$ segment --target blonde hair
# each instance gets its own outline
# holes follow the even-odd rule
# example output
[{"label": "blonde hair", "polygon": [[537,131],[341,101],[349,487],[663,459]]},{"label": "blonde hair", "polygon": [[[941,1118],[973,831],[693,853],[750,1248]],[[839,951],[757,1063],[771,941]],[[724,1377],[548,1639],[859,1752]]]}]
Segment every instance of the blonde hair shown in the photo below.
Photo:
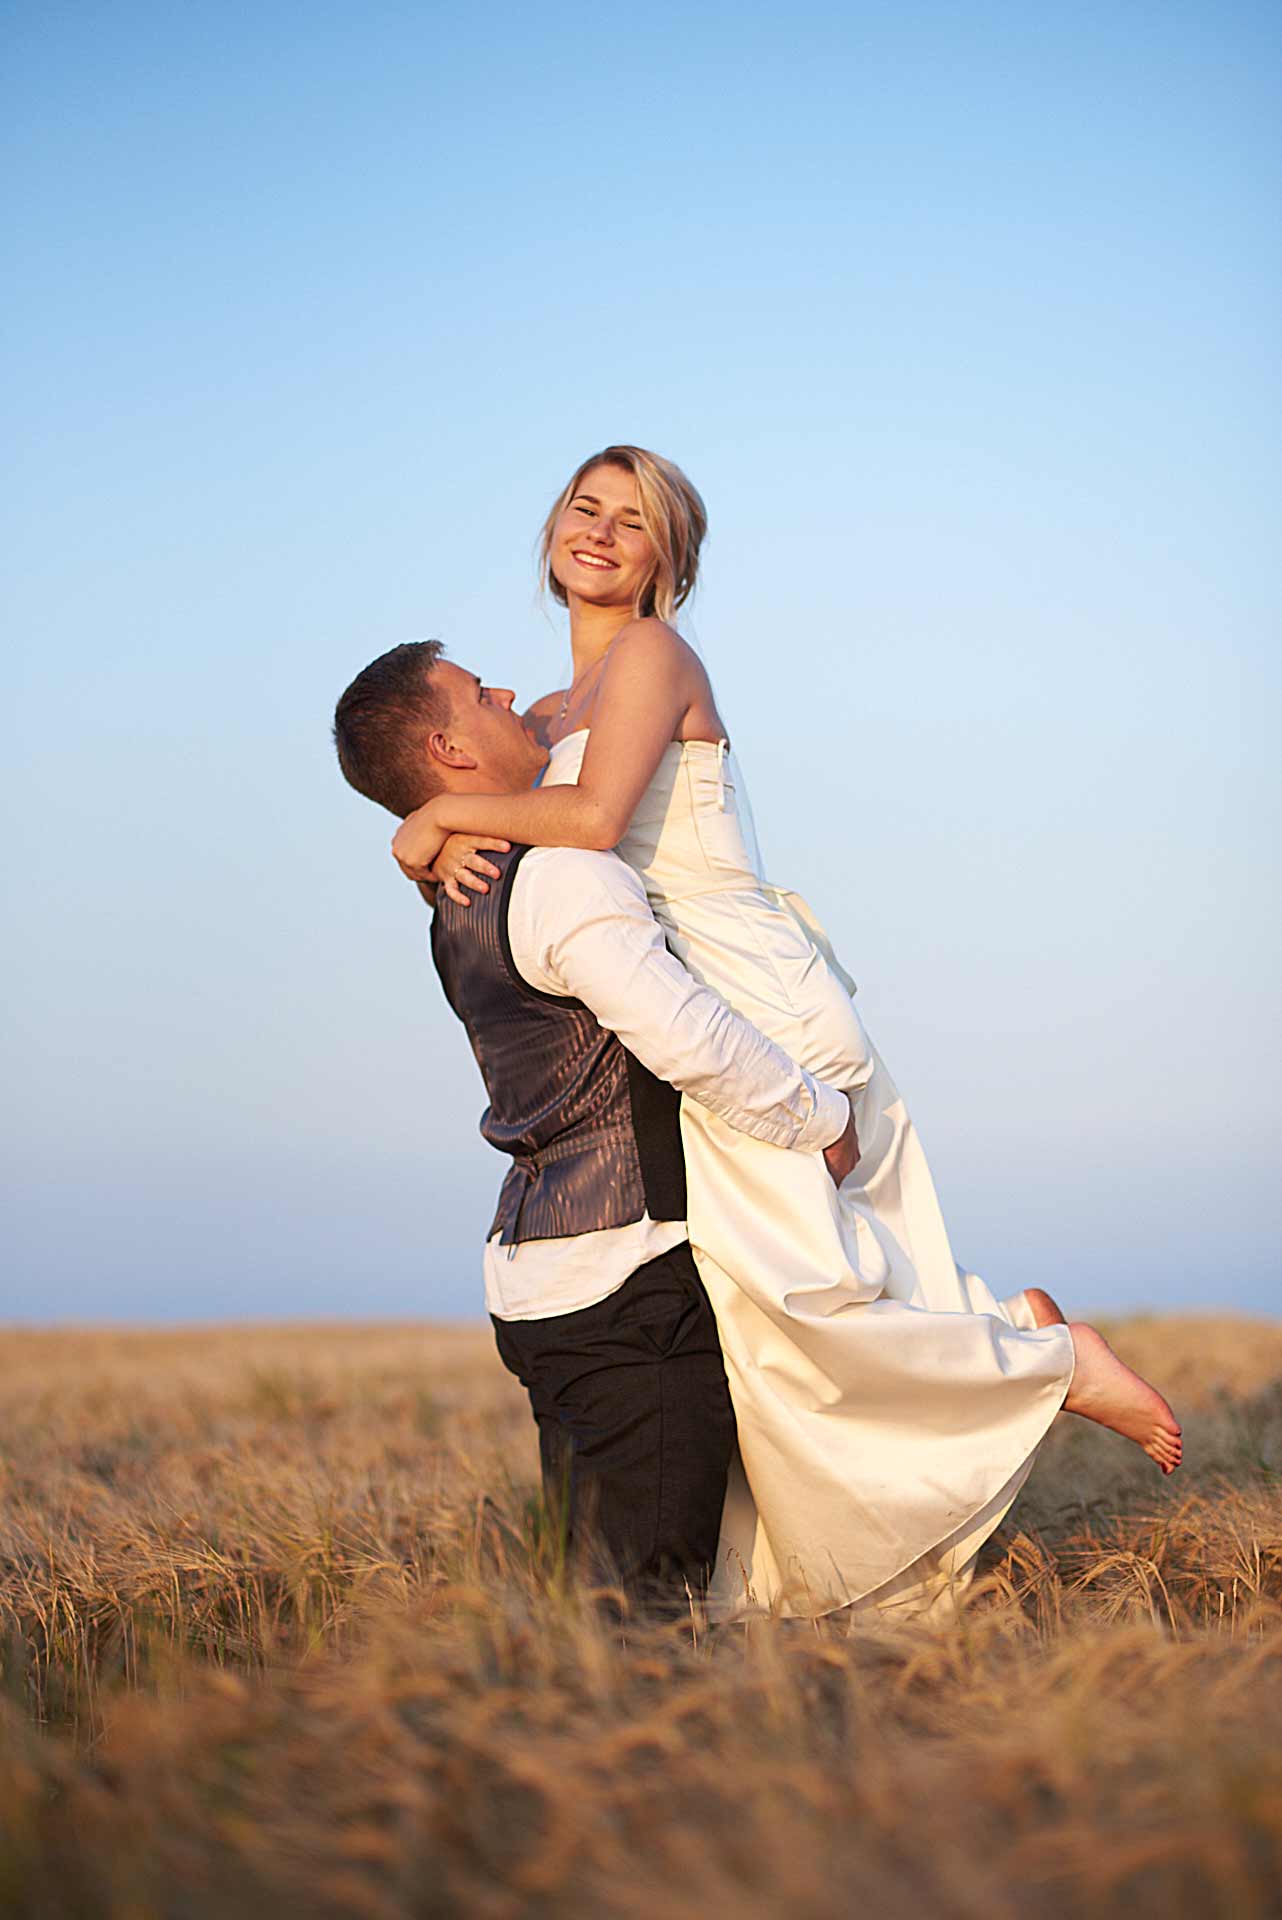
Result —
[{"label": "blonde hair", "polygon": [[668,622],[695,588],[701,545],[707,529],[707,511],[697,490],[675,464],[641,447],[622,444],[608,447],[584,460],[558,497],[544,523],[539,542],[539,575],[541,587],[563,606],[568,605],[566,591],[550,570],[551,545],[557,519],[577,493],[585,475],[597,465],[609,465],[631,473],[637,484],[641,523],[655,550],[655,564],[638,593],[633,609],[638,617],[653,615]]}]

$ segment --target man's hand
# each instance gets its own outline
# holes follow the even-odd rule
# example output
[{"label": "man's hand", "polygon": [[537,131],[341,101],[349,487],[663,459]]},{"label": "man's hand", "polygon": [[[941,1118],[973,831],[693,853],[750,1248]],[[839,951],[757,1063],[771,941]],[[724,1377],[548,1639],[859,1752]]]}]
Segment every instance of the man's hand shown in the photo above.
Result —
[{"label": "man's hand", "polygon": [[839,1187],[855,1168],[860,1158],[860,1148],[856,1132],[853,1103],[850,1103],[850,1113],[846,1128],[838,1140],[824,1150],[824,1159],[835,1184]]}]

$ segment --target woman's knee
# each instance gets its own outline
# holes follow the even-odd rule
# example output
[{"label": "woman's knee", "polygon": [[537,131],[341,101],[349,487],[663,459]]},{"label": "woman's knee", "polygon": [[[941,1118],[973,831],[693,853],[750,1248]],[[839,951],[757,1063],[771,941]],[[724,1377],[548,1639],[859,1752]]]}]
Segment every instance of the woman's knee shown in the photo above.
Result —
[{"label": "woman's knee", "polygon": [[1038,1328],[1059,1324],[1066,1324],[1065,1317],[1057,1302],[1044,1289],[1033,1287],[1025,1290],[1025,1296],[1028,1301]]}]

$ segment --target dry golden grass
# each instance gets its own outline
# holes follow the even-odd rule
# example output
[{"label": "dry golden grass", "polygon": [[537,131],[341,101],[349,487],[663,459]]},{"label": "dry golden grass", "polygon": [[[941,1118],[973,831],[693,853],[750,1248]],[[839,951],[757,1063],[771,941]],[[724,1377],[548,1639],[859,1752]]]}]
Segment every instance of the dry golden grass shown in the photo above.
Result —
[{"label": "dry golden grass", "polygon": [[1276,1915],[1282,1892],[1282,1326],[1226,1320],[1137,1320],[1110,1330],[1123,1353],[1167,1386],[1186,1422],[1188,1466],[1165,1483],[1135,1449],[1078,1421],[1060,1420],[961,1620],[946,1629],[857,1630],[767,1621],[711,1633],[610,1626],[561,1580],[553,1544],[539,1531],[532,1424],[485,1331],[365,1327],[0,1333],[0,1915],[118,1920],[205,1920],[205,1916],[620,1916],[846,1916],[923,1920]]}]

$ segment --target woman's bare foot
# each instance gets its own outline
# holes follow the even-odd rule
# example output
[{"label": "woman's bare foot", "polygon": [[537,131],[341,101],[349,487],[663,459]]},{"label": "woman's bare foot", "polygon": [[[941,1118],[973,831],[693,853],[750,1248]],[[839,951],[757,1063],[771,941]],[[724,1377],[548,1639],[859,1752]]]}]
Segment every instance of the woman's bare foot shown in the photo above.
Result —
[{"label": "woman's bare foot", "polygon": [[1065,1317],[1057,1303],[1050,1295],[1041,1288],[1032,1287],[1025,1290],[1025,1296],[1031,1308],[1036,1325],[1039,1329],[1050,1325],[1066,1324]]},{"label": "woman's bare foot", "polygon": [[1074,1376],[1063,1409],[1095,1421],[1136,1442],[1167,1475],[1179,1466],[1182,1458],[1182,1436],[1180,1426],[1164,1397],[1124,1363],[1095,1329],[1083,1322],[1070,1324],[1076,1359]]}]

